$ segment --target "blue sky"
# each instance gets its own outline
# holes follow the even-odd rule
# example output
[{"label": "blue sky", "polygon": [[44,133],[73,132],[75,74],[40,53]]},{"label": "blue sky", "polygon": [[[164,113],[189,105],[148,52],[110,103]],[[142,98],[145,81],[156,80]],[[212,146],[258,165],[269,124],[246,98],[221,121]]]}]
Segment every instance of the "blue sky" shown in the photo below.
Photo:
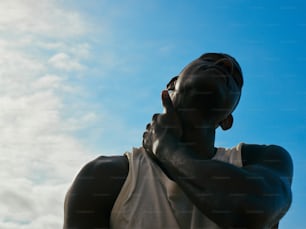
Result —
[{"label": "blue sky", "polygon": [[[217,131],[216,145],[230,147],[240,142],[281,145],[289,151],[294,161],[295,169],[293,188],[294,201],[290,210],[281,222],[280,228],[306,228],[305,217],[306,185],[303,178],[306,171],[306,157],[302,149],[306,147],[305,71],[306,57],[306,21],[304,1],[256,1],[246,0],[198,1],[150,1],[138,0],[118,1],[44,0],[40,1],[4,0],[0,2],[0,11],[3,16],[0,20],[0,81],[3,86],[0,90],[0,146],[2,154],[0,177],[8,182],[0,185],[1,213],[0,228],[57,228],[61,225],[63,197],[72,179],[83,164],[99,155],[122,154],[135,146],[140,146],[145,125],[150,122],[152,114],[162,111],[160,93],[170,78],[179,73],[185,65],[205,52],[223,52],[233,55],[241,65],[245,82],[240,104],[234,113],[235,122],[231,131]],[[27,209],[27,213],[17,213]]]}]

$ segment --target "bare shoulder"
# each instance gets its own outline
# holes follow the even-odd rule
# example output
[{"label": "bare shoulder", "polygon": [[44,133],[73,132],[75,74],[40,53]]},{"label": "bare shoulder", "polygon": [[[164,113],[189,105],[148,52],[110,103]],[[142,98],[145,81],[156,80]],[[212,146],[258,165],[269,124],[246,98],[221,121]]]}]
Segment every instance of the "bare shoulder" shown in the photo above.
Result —
[{"label": "bare shoulder", "polygon": [[66,196],[65,203],[65,217],[64,228],[69,228],[73,227],[82,228],[97,228],[101,227],[105,228],[109,227],[109,219],[112,207],[116,199],[127,176],[129,168],[128,159],[124,156],[100,156],[92,161],[88,162],[80,171],[73,182]]},{"label": "bare shoulder", "polygon": [[107,178],[107,179],[111,178],[111,180],[117,180],[121,178],[125,179],[126,176],[128,171],[128,166],[129,166],[127,157],[123,156],[101,156],[88,163],[84,166],[80,172],[80,174],[87,174],[89,173],[90,175],[95,177],[95,179],[103,179]]},{"label": "bare shoulder", "polygon": [[253,166],[257,165],[265,167],[271,169],[282,176],[286,176],[291,179],[293,174],[293,164],[292,159],[288,151],[282,147],[277,145],[268,145],[248,144],[244,144],[242,148],[242,160],[244,166]]},{"label": "bare shoulder", "polygon": [[263,184],[261,191],[264,195],[265,202],[267,207],[266,212],[269,220],[274,218],[275,228],[277,228],[277,223],[290,207],[292,200],[292,195],[291,188],[293,173],[293,163],[290,154],[283,147],[275,145],[267,145],[245,144],[242,147],[242,156],[243,166],[249,173],[251,178],[255,180],[261,180]]}]

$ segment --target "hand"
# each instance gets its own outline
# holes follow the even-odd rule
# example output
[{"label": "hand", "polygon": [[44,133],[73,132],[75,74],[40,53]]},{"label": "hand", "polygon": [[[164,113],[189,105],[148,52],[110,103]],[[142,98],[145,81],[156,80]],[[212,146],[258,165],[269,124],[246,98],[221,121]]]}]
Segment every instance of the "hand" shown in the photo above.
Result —
[{"label": "hand", "polygon": [[151,153],[157,156],[159,150],[162,146],[166,146],[176,142],[181,138],[182,134],[182,129],[181,125],[180,120],[174,108],[170,97],[167,90],[162,91],[162,103],[166,113],[160,114],[154,114],[152,118],[152,122],[146,126],[146,130],[143,135],[143,146],[147,152]]}]

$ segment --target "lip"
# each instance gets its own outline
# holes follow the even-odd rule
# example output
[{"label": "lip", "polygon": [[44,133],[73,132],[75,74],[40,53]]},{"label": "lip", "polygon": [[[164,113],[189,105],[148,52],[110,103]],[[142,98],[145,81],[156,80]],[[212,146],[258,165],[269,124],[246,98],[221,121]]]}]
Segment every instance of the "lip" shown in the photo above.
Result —
[{"label": "lip", "polygon": [[196,70],[200,71],[198,70],[208,70],[212,69],[217,70],[223,74],[227,76],[231,74],[227,69],[223,67],[218,65],[212,64],[208,65],[206,64],[201,66]]},{"label": "lip", "polygon": [[216,69],[221,72],[227,76],[231,74],[230,73],[227,69],[222,67],[218,65],[211,65],[213,66],[208,66],[207,70],[208,69]]},{"label": "lip", "polygon": [[204,71],[211,70],[216,71],[220,73],[220,78],[219,76],[220,80],[222,77],[222,79],[227,85],[229,82],[230,74],[228,70],[227,69],[222,67],[223,66],[220,66],[213,64],[206,65],[208,64],[204,65],[203,65],[198,68],[197,71]]}]

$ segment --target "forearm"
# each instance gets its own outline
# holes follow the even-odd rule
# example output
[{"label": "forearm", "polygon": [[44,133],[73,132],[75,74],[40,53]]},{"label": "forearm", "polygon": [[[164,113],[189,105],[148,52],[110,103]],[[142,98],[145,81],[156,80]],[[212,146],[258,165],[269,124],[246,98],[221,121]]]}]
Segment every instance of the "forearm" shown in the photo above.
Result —
[{"label": "forearm", "polygon": [[[275,195],[275,189],[273,189],[273,180],[248,171],[223,162],[212,160],[202,160],[197,153],[193,152],[190,148],[180,144],[174,144],[171,140],[172,144],[165,144],[159,148],[156,155],[167,174],[178,184],[194,204],[206,215],[216,222],[223,222],[225,227],[234,225],[236,220],[240,225],[235,226],[244,226],[259,218],[261,222],[266,221],[265,217],[272,214],[267,214],[277,208],[282,204],[280,200],[281,196]],[[272,184],[268,184],[271,180]],[[246,219],[244,223],[242,219]],[[277,183],[275,186],[279,186]]]}]

